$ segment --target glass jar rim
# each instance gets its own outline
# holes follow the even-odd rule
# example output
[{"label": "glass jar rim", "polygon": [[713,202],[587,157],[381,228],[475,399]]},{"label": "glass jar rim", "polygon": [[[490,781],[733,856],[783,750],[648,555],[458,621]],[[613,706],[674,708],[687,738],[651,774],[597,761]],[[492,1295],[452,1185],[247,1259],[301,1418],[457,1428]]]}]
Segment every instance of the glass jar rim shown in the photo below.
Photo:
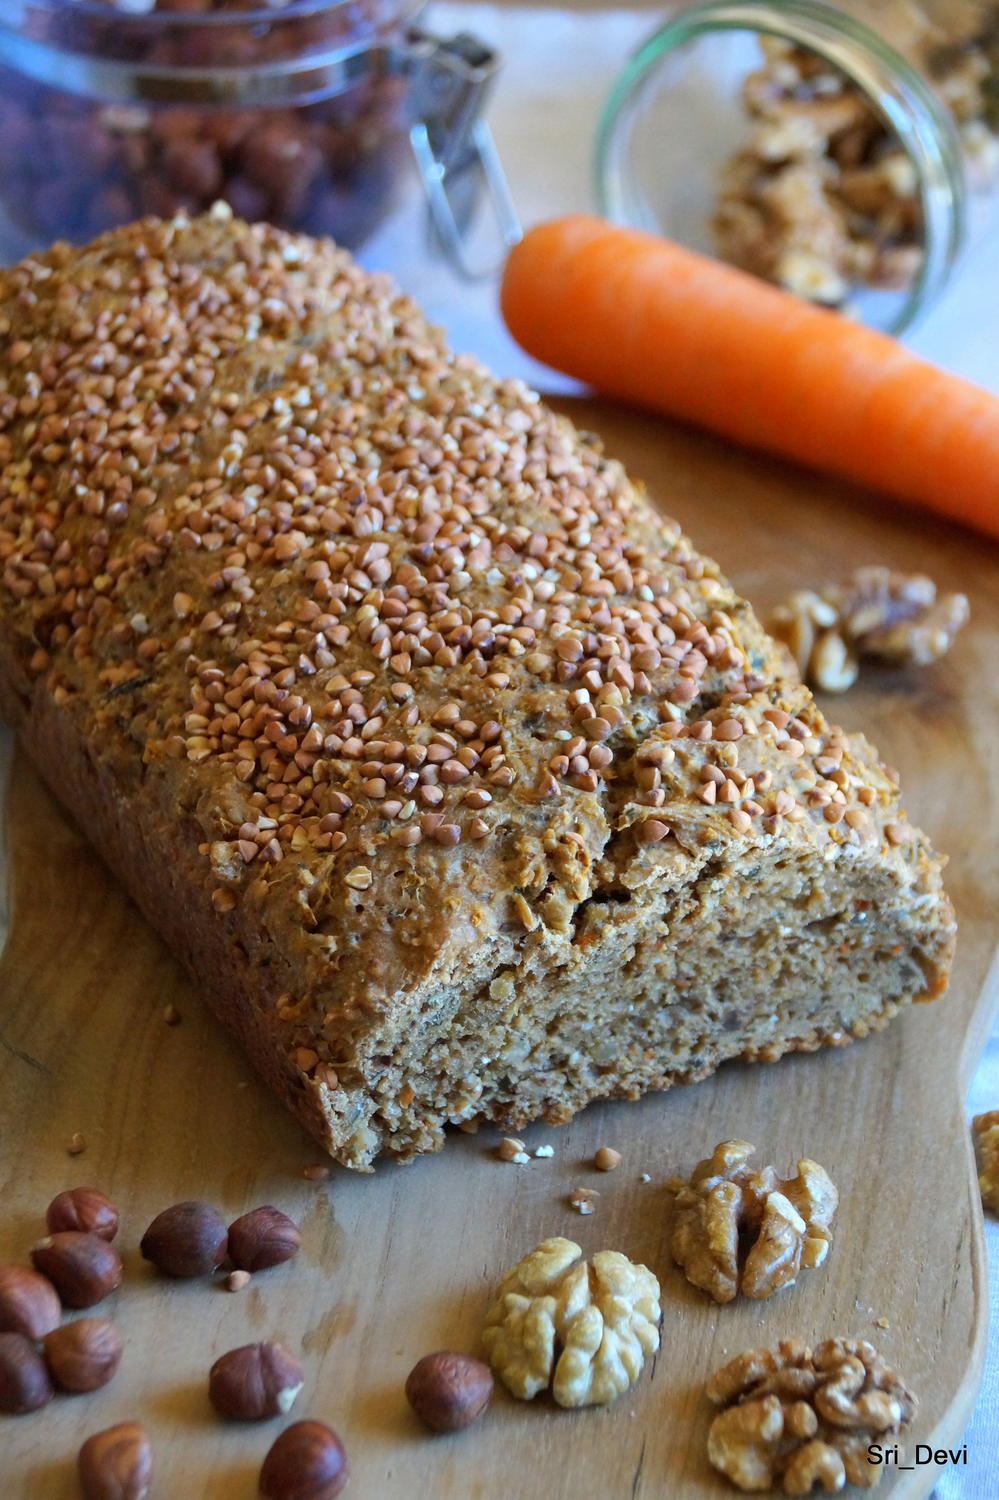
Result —
[{"label": "glass jar rim", "polygon": [[[394,73],[405,65],[415,20],[425,0],[380,0],[355,28],[314,37],[308,46],[301,45],[300,28],[314,19],[348,14],[355,0],[314,0],[263,9],[209,13],[172,11],[125,12],[95,0],[0,0],[0,46],[5,64],[37,82],[116,105],[246,108],[287,106],[319,101],[345,92],[375,68]],[[137,36],[155,45],[167,35],[186,39],[192,35],[189,19],[201,20],[208,14],[225,25],[196,33],[206,42],[263,31],[281,44],[281,50],[261,61],[206,61],[195,48],[190,56],[163,62],[129,49]],[[23,23],[40,10],[42,15],[85,23],[67,36],[34,36]],[[108,49],[105,32],[113,19],[115,44]]]},{"label": "glass jar rim", "polygon": [[[109,5],[106,0],[0,0],[0,27],[16,22],[28,11],[46,12],[54,16],[72,14],[91,20],[107,20],[109,10],[113,10],[115,25],[128,29],[131,25],[146,28],[205,30],[253,26],[267,23],[273,26],[284,20],[300,21],[349,9],[357,0],[293,0],[281,5],[269,4],[262,0],[243,10],[174,11],[151,8],[147,10],[130,10],[118,5]],[[395,0],[399,17],[403,18],[419,9],[424,0]]]},{"label": "glass jar rim", "polygon": [[599,212],[618,223],[625,220],[621,156],[628,109],[660,60],[674,49],[715,32],[751,31],[785,39],[814,53],[849,78],[894,132],[915,171],[922,218],[922,257],[904,304],[886,329],[895,336],[910,328],[944,284],[965,239],[966,185],[959,141],[953,120],[921,75],[901,54],[866,24],[820,0],[705,0],[664,22],[633,54],[618,77],[600,115],[593,164]]}]

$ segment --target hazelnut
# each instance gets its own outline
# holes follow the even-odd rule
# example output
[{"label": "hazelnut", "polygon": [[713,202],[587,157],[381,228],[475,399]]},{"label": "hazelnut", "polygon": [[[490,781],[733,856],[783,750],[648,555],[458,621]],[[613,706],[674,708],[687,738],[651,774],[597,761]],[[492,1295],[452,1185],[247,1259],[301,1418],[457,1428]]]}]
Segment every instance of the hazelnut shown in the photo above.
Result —
[{"label": "hazelnut", "polygon": [[163,169],[170,183],[181,193],[208,200],[215,196],[224,183],[222,167],[217,151],[210,141],[187,140],[166,143],[162,159]]},{"label": "hazelnut", "polygon": [[228,1233],[228,1253],[233,1266],[239,1270],[255,1272],[277,1265],[294,1257],[300,1248],[301,1238],[296,1225],[287,1215],[271,1206],[262,1206],[243,1215],[230,1225]]},{"label": "hazelnut", "polygon": [[45,1364],[31,1342],[19,1332],[0,1333],[0,1413],[19,1414],[34,1411],[45,1405],[51,1398],[52,1388]]},{"label": "hazelnut", "polygon": [[140,1243],[141,1254],[162,1272],[178,1278],[186,1278],[208,1275],[223,1263],[227,1253],[228,1235],[224,1220],[214,1208],[204,1202],[186,1201],[164,1210],[151,1223]]},{"label": "hazelnut", "polygon": [[260,1472],[259,1491],[264,1500],[334,1500],[346,1486],[349,1472],[345,1451],[337,1435],[329,1427],[315,1420],[305,1420],[293,1424],[280,1434],[266,1456]]},{"label": "hazelnut", "polygon": [[304,1383],[304,1369],[300,1362],[276,1342],[262,1342],[239,1347],[221,1356],[213,1365],[209,1374],[209,1399],[219,1415],[242,1420],[256,1420],[288,1413]]},{"label": "hazelnut", "polygon": [[34,1267],[53,1283],[65,1307],[86,1308],[98,1303],[121,1285],[123,1274],[121,1258],[107,1242],[96,1235],[72,1231],[61,1231],[38,1242],[30,1253]]},{"label": "hazelnut", "polygon": [[62,1310],[58,1295],[50,1281],[31,1269],[16,1265],[0,1265],[0,1332],[19,1333],[32,1340],[39,1341],[59,1323]]},{"label": "hazelnut", "polygon": [[414,1412],[428,1427],[439,1432],[454,1432],[473,1424],[482,1415],[492,1396],[494,1383],[489,1367],[478,1359],[451,1351],[440,1351],[423,1356],[414,1367],[406,1380],[405,1395]]},{"label": "hazelnut", "polygon": [[95,1390],[107,1384],[118,1370],[123,1348],[121,1335],[115,1325],[106,1319],[89,1317],[64,1324],[49,1334],[44,1341],[44,1355],[52,1379],[62,1390],[75,1393]]},{"label": "hazelnut", "polygon": [[137,1422],[125,1422],[95,1434],[86,1440],[79,1451],[78,1464],[82,1490],[85,1500],[144,1500],[149,1491],[152,1471],[152,1449],[144,1430]]},{"label": "hazelnut", "polygon": [[108,1242],[115,1238],[119,1225],[119,1214],[117,1208],[104,1194],[93,1188],[79,1187],[60,1193],[50,1204],[46,1213],[46,1224],[50,1234],[71,1230],[92,1234]]}]

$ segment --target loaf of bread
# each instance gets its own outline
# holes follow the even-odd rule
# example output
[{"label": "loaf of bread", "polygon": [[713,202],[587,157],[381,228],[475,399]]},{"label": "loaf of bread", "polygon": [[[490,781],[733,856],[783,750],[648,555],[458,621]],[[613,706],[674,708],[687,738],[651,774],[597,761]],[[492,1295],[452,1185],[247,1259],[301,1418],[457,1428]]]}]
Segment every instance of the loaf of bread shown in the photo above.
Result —
[{"label": "loaf of bread", "polygon": [[563,1122],[589,1101],[701,1079],[728,1058],[774,1060],[787,1051],[842,1044],[880,1028],[909,1001],[943,991],[955,928],[936,857],[900,809],[895,779],[864,740],[832,728],[746,603],[610,458],[528,390],[452,353],[410,302],[331,245],[239,223],[219,209],[201,220],[144,221],[77,250],[61,244],[0,274],[0,703],[41,772],[277,1093],[339,1161],[356,1168],[441,1147],[448,1122]]}]

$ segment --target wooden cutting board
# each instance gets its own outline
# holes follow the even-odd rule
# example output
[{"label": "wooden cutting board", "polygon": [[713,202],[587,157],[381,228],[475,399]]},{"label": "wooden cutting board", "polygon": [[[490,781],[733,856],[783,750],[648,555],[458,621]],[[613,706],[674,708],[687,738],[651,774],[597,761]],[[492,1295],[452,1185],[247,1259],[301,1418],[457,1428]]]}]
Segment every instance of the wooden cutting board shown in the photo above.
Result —
[{"label": "wooden cutting board", "polygon": [[[995,915],[999,907],[999,829],[995,665],[999,657],[999,554],[983,541],[697,436],[593,403],[562,403],[580,423],[599,432],[761,608],[795,586],[823,583],[869,561],[930,572],[942,587],[968,591],[974,616],[952,657],[924,673],[874,672],[846,697],[826,705],[835,718],[868,731],[903,775],[909,811],[951,855],[947,881],[961,920],[958,964],[948,998],[912,1011],[882,1035],[846,1049],[765,1066],[728,1066],[708,1082],[635,1103],[593,1107],[566,1128],[527,1131],[530,1148],[550,1141],[555,1157],[516,1167],[495,1159],[496,1132],[455,1136],[444,1155],[362,1177],[336,1169],[326,1183],[302,1177],[321,1154],[259,1084],[147,927],[22,761],[15,765],[9,827],[13,874],[12,934],[0,968],[0,1258],[21,1258],[38,1235],[46,1202],[70,1184],[99,1185],[122,1206],[126,1285],[109,1306],[127,1339],[123,1365],[112,1385],[91,1397],[61,1398],[35,1416],[0,1419],[0,1493],[8,1500],[75,1497],[74,1458],[83,1437],[118,1420],[141,1418],[156,1444],[156,1498],[230,1500],[254,1495],[258,1465],[281,1424],[222,1425],[206,1404],[206,1371],[221,1351],[268,1336],[304,1352],[308,1378],[296,1411],[332,1422],[350,1448],[354,1500],[655,1500],[732,1494],[706,1464],[704,1379],[731,1353],[785,1336],[856,1335],[876,1340],[922,1398],[910,1443],[957,1447],[976,1394],[987,1326],[981,1220],[962,1098],[999,994]],[[417,1357],[440,1346],[474,1351],[490,1291],[509,1263],[550,1234],[568,1234],[588,1249],[617,1248],[653,1267],[663,1282],[663,1350],[634,1390],[612,1408],[568,1414],[543,1401],[522,1406],[500,1393],[480,1427],[453,1438],[430,1438],[408,1413],[401,1387]],[[666,1256],[668,1196],[662,1185],[730,1135],[748,1138],[783,1170],[804,1153],[826,1165],[842,1197],[829,1264],[768,1302],[714,1307],[687,1285]],[[192,1196],[215,1201],[229,1217],[270,1201],[302,1221],[304,1248],[297,1263],[261,1274],[239,1295],[213,1284],[158,1282],[136,1252],[143,1227],[162,1206]],[[889,1474],[879,1493],[900,1500],[927,1495],[940,1470],[924,1467]],[[565,1201],[575,1185],[600,1189],[597,1213],[583,1219]],[[587,1162],[604,1142],[623,1153],[618,1171],[601,1176]],[[66,1155],[74,1131],[87,1140],[83,1156]],[[164,1024],[168,1003],[181,1011],[181,1025]]]}]

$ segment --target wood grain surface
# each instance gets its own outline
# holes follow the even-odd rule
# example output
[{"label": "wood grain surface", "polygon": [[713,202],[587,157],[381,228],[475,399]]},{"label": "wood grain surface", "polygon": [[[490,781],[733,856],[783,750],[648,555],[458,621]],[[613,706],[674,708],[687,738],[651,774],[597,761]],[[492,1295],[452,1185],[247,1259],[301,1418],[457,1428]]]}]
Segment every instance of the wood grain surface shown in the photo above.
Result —
[{"label": "wood grain surface", "polygon": [[[95,1396],[61,1397],[35,1416],[0,1418],[0,1494],[6,1500],[75,1497],[74,1456],[83,1437],[118,1420],[141,1418],[154,1438],[159,1500],[234,1500],[255,1495],[258,1465],[281,1424],[223,1425],[206,1400],[207,1368],[224,1349],[269,1336],[303,1351],[308,1380],[295,1412],[331,1421],[350,1449],[353,1500],[639,1500],[731,1494],[706,1465],[704,1379],[731,1353],[785,1336],[857,1335],[875,1339],[922,1397],[909,1444],[957,1445],[973,1402],[983,1353],[986,1309],[980,1214],[961,1099],[999,993],[995,924],[999,895],[995,665],[999,657],[999,553],[968,535],[668,426],[586,402],[561,402],[584,426],[598,431],[759,606],[870,561],[930,571],[941,586],[970,592],[974,618],[951,658],[924,673],[875,672],[828,710],[851,727],[864,728],[902,772],[909,811],[951,855],[947,881],[960,917],[959,959],[948,998],[912,1011],[882,1035],[846,1049],[765,1066],[728,1066],[711,1080],[637,1103],[593,1107],[568,1126],[527,1131],[530,1147],[550,1141],[556,1155],[518,1168],[495,1159],[496,1133],[456,1134],[444,1155],[362,1177],[336,1169],[325,1183],[304,1179],[318,1151],[257,1082],[155,938],[21,760],[14,767],[9,830],[13,873],[12,932],[0,969],[0,1258],[20,1259],[38,1235],[46,1202],[65,1186],[93,1183],[122,1207],[126,1284],[108,1306],[127,1342],[117,1379]],[[505,1267],[545,1236],[562,1232],[589,1249],[617,1248],[653,1267],[663,1282],[663,1349],[634,1390],[613,1408],[566,1414],[543,1400],[522,1406],[500,1393],[480,1427],[451,1438],[429,1438],[407,1411],[402,1381],[419,1355],[442,1346],[474,1351],[490,1291]],[[842,1195],[829,1264],[768,1302],[714,1307],[688,1286],[666,1257],[669,1200],[663,1183],[733,1134],[752,1140],[783,1170],[805,1153],[828,1167]],[[305,1247],[297,1262],[259,1275],[238,1295],[210,1282],[164,1283],[138,1258],[137,1243],[151,1216],[170,1202],[196,1196],[214,1201],[230,1216],[269,1201],[301,1220]],[[927,1495],[938,1470],[890,1473],[878,1493],[899,1500]],[[597,1213],[581,1219],[565,1201],[576,1184],[600,1189]],[[618,1171],[601,1176],[587,1162],[604,1142],[623,1154]],[[83,1156],[65,1152],[74,1131],[87,1140]],[[177,1027],[163,1022],[168,1003],[182,1013]]]}]

